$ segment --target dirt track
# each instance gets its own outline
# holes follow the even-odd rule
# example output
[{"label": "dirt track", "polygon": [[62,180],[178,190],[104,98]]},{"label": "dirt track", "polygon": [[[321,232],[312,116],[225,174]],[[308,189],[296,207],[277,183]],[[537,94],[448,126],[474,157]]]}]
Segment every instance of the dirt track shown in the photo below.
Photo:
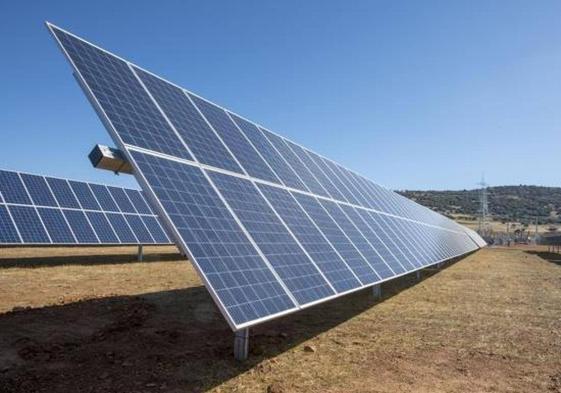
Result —
[{"label": "dirt track", "polygon": [[468,391],[511,392],[561,392],[561,256],[529,254],[521,250],[490,249],[480,251],[439,272],[426,272],[424,280],[415,285],[411,276],[383,285],[385,299],[377,303],[364,291],[270,323],[254,330],[251,340],[252,354],[248,362],[238,365],[232,358],[232,334],[190,266],[180,259],[173,248],[146,250],[159,252],[143,263],[132,262],[133,248],[75,248],[37,249],[0,249],[0,327],[0,392],[187,392],[204,390],[251,392],[464,392]]}]

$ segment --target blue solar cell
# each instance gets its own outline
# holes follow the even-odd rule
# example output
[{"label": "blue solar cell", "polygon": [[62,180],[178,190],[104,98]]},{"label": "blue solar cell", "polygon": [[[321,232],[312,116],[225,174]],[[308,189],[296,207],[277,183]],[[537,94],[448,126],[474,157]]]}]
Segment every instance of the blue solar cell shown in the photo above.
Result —
[{"label": "blue solar cell", "polygon": [[239,130],[224,110],[208,102],[193,95],[190,95],[196,105],[236,158],[248,175],[275,183],[279,183],[280,181],[267,165],[267,164]]},{"label": "blue solar cell", "polygon": [[63,208],[63,213],[67,220],[75,236],[77,241],[81,244],[95,244],[99,243],[99,242],[93,230],[84,213],[84,212],[76,210],[64,210]]},{"label": "blue solar cell", "polygon": [[314,177],[310,171],[292,150],[289,146],[288,142],[282,138],[266,130],[260,128],[261,130],[270,142],[285,159],[299,177],[311,192],[323,196],[329,196],[318,181]]},{"label": "blue solar cell", "polygon": [[374,230],[372,230],[359,214],[357,209],[350,206],[340,204],[339,206],[343,211],[347,217],[356,227],[361,233],[376,250],[390,268],[397,274],[405,272],[405,269],[402,263],[403,256],[400,253],[398,256],[394,255],[393,250],[390,246],[386,245]]},{"label": "blue solar cell", "polygon": [[125,192],[122,188],[107,186],[107,187],[111,194],[113,198],[119,207],[122,212],[127,213],[136,213],[136,210]]},{"label": "blue solar cell", "polygon": [[14,224],[9,214],[7,209],[5,205],[0,205],[0,243],[5,244],[14,244],[21,243],[21,241]]},{"label": "blue solar cell", "polygon": [[333,170],[328,163],[326,159],[310,151],[307,151],[308,154],[318,167],[320,167],[323,172],[333,184],[339,192],[343,197],[342,201],[347,201],[353,204],[358,204],[358,201],[345,185],[339,178],[339,177]]},{"label": "blue solar cell", "polygon": [[356,248],[360,251],[362,255],[368,262],[372,268],[380,277],[385,279],[394,275],[394,273],[378,252],[377,250],[359,230],[345,214],[341,209],[337,203],[319,199],[319,202],[348,237]]},{"label": "blue solar cell", "polygon": [[240,173],[243,172],[232,156],[227,150],[220,140],[206,122],[183,90],[173,85],[135,67],[136,72],[159,105],[196,158],[203,163]]},{"label": "blue solar cell", "polygon": [[422,237],[421,233],[414,231],[409,224],[410,222],[400,218],[388,217],[390,222],[394,229],[403,235],[402,238],[407,241],[417,250],[423,264],[424,265],[430,264],[431,261],[439,260],[432,245],[429,240]]},{"label": "blue solar cell", "polygon": [[125,189],[125,193],[126,193],[129,199],[138,213],[143,214],[152,214],[150,207],[148,206],[140,192],[136,190],[129,189]]},{"label": "blue solar cell", "polygon": [[147,228],[152,236],[155,242],[161,244],[168,243],[169,239],[156,219],[152,216],[141,216],[141,218]]},{"label": "blue solar cell", "polygon": [[362,285],[343,260],[336,252],[331,245],[308,217],[289,192],[280,188],[259,184],[258,186],[270,203],[298,240],[334,288],[339,292],[343,292],[360,287]]},{"label": "blue solar cell", "polygon": [[74,181],[70,180],[69,183],[71,187],[79,201],[82,208],[88,210],[101,210],[101,208],[95,197],[90,189],[88,184],[83,182]]},{"label": "blue solar cell", "polygon": [[364,284],[369,284],[379,280],[379,277],[365,259],[356,248],[351,241],[316,199],[310,196],[293,192],[294,197],[314,222],[331,244],[342,257],[349,267],[360,280]]},{"label": "blue solar cell", "polygon": [[142,191],[139,191],[141,196],[141,197],[150,211],[150,214],[155,215],[156,215],[155,211],[152,208],[152,207],[148,201],[146,194]]},{"label": "blue solar cell", "polygon": [[392,214],[398,214],[395,208],[391,203],[389,199],[392,193],[389,191],[371,182],[365,181],[363,177],[357,175],[349,171],[350,175],[358,186],[363,190],[364,194],[368,196],[370,204],[370,206],[374,209]]},{"label": "blue solar cell", "polygon": [[356,208],[355,210],[365,223],[373,231],[396,258],[398,258],[401,265],[405,267],[405,270],[414,270],[419,265],[417,262],[415,257],[406,250],[405,250],[403,246],[398,243],[397,239],[394,238],[385,224],[377,222],[369,213],[367,210]]},{"label": "blue solar cell", "polygon": [[327,160],[325,162],[329,167],[332,171],[345,186],[354,197],[356,205],[366,207],[370,207],[371,203],[368,198],[364,195],[361,190],[357,188],[357,187],[351,179],[349,175],[349,171],[339,165]]},{"label": "blue solar cell", "polygon": [[30,199],[20,178],[18,174],[19,173],[2,170],[0,170],[0,193],[6,203],[30,204],[31,203]]},{"label": "blue solar cell", "polygon": [[420,238],[427,242],[427,243],[431,245],[431,248],[436,255],[431,259],[436,260],[442,260],[448,258],[449,256],[446,249],[442,243],[438,241],[436,236],[432,235],[427,226],[412,222],[408,222],[406,225],[410,227],[410,230],[419,234]]},{"label": "blue solar cell", "polygon": [[116,131],[124,143],[130,144],[187,159],[191,159],[190,155],[182,145],[179,139],[152,101],[127,64],[118,58],[53,27],[53,32],[91,90]]},{"label": "blue solar cell", "polygon": [[286,186],[305,191],[309,191],[307,187],[302,183],[294,171],[286,162],[282,156],[277,151],[259,128],[253,124],[239,117],[232,113],[228,113],[245,135],[273,170],[278,177]]},{"label": "blue solar cell", "polygon": [[300,304],[306,304],[335,294],[312,261],[304,252],[252,183],[246,180],[214,172],[208,172],[212,179],[229,205],[284,283]]},{"label": "blue solar cell", "polygon": [[[50,242],[44,235],[50,236],[52,244],[97,243],[96,233],[101,243],[112,244],[118,244],[121,239],[123,243],[132,244],[139,243],[123,216],[119,215],[115,220],[115,227],[124,233],[115,233],[112,228],[113,223],[109,224],[105,218],[104,214],[112,211],[120,213],[120,208],[107,188],[102,185],[79,182],[7,171],[1,171],[0,176],[3,180],[4,189],[8,190],[9,200],[21,200],[22,204],[34,209],[21,211],[17,225],[24,225],[23,242],[16,233],[18,242],[29,243],[44,242]],[[149,231],[157,237],[159,243],[163,244],[169,241],[141,192],[135,190],[115,188],[117,196],[124,210],[128,210],[137,214],[129,198],[134,201],[137,211],[151,216],[145,220],[139,217],[137,222],[147,222],[154,227]],[[87,220],[82,213],[68,213],[72,216],[70,226],[59,206],[64,208],[71,207],[71,211],[82,208],[76,196],[77,194],[87,212]],[[13,243],[14,232],[9,229],[8,223],[13,221],[10,217],[10,221],[4,219],[5,230],[6,234],[0,234],[0,244]],[[78,233],[74,237],[73,228],[86,228],[84,233]],[[105,213],[96,212],[92,214],[88,209],[100,209],[100,205]],[[94,226],[95,232],[91,230],[90,224]],[[21,195],[29,196],[26,201]],[[7,206],[4,214],[8,214]]]},{"label": "blue solar cell", "polygon": [[155,243],[149,232],[138,215],[131,215],[125,214],[124,216],[135,235],[141,244],[148,244]]},{"label": "blue solar cell", "polygon": [[343,174],[354,187],[357,192],[362,196],[365,203],[362,204],[363,207],[370,208],[374,209],[379,211],[390,212],[389,210],[381,206],[381,202],[377,196],[373,195],[372,191],[368,189],[365,184],[362,183],[361,178],[351,171],[345,168],[340,168]]},{"label": "blue solar cell", "polygon": [[86,214],[91,225],[96,233],[98,238],[101,243],[110,244],[118,244],[119,241],[110,224],[104,213],[100,212],[92,212],[88,211]]},{"label": "blue solar cell", "polygon": [[50,240],[36,211],[35,208],[27,206],[7,206],[24,243],[38,244],[41,243],[50,243]]},{"label": "blue solar cell", "polygon": [[157,196],[181,238],[189,250],[194,262],[204,274],[220,301],[236,325],[291,309],[295,307],[289,297],[265,262],[258,253],[214,190],[199,168],[136,152],[131,152],[134,159]]},{"label": "blue solar cell", "polygon": [[110,223],[119,239],[122,244],[135,244],[139,243],[127,222],[122,214],[118,213],[107,213],[107,217]]},{"label": "blue solar cell", "polygon": [[40,176],[22,173],[20,175],[30,196],[33,201],[34,205],[57,207],[57,203],[46,182],[44,178]]},{"label": "blue solar cell", "polygon": [[[375,221],[377,226],[382,229],[414,266],[421,267],[424,263],[424,257],[421,252],[409,238],[395,227],[392,217],[371,212],[365,210],[361,212],[364,218],[370,216],[373,221]],[[371,227],[375,228],[374,224],[369,220]]]},{"label": "blue solar cell", "polygon": [[76,242],[71,230],[66,221],[62,213],[59,209],[49,208],[37,208],[38,212],[53,243],[59,243],[63,244]]},{"label": "blue solar cell", "polygon": [[116,203],[112,197],[106,186],[97,184],[90,184],[89,185],[96,199],[103,210],[107,212],[119,212],[120,210]]},{"label": "blue solar cell", "polygon": [[79,203],[69,185],[67,180],[55,178],[51,178],[47,177],[46,179],[60,207],[69,208],[80,208]]},{"label": "blue solar cell", "polygon": [[310,156],[307,151],[295,143],[287,142],[287,143],[292,150],[298,157],[304,165],[313,175],[315,179],[319,182],[322,187],[327,193],[332,198],[336,200],[348,202],[343,195],[333,183],[330,179],[316,163]]}]

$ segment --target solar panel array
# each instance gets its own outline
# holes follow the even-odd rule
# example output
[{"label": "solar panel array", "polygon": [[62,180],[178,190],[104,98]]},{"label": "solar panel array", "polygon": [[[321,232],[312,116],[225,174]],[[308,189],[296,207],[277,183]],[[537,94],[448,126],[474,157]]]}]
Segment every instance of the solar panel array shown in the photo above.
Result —
[{"label": "solar panel array", "polygon": [[134,65],[55,26],[48,26],[72,65],[79,81],[118,146],[132,163],[137,178],[149,200],[180,247],[190,258],[231,327],[236,330],[337,297],[472,251],[479,247],[458,224],[391,191],[340,165]]},{"label": "solar panel array", "polygon": [[4,170],[0,170],[0,245],[45,245],[52,244],[59,245],[80,244],[84,245],[155,244],[167,244],[171,243],[157,216],[146,201],[141,191],[97,184]]}]

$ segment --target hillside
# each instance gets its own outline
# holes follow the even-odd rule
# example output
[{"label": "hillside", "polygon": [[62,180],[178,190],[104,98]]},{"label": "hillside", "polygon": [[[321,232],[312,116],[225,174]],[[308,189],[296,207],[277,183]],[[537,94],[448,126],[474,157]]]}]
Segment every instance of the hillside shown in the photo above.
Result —
[{"label": "hillside", "polygon": [[[520,185],[516,186],[500,186],[488,188],[488,196],[489,210],[494,220],[499,221],[518,221],[522,223],[534,223],[536,216],[540,224],[560,223],[561,220],[557,213],[561,211],[561,187],[550,187]],[[413,191],[407,190],[398,192],[403,195],[437,211],[444,214],[458,216],[458,215],[473,216],[477,215],[479,210],[479,196],[480,190],[440,191]]]}]

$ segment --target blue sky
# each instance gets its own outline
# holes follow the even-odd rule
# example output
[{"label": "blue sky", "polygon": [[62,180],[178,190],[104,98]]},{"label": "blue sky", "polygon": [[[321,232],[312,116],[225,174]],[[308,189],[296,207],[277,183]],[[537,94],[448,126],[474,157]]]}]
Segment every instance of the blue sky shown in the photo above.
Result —
[{"label": "blue sky", "polygon": [[123,2],[89,1],[15,1],[3,3],[0,18],[0,167],[128,186],[136,184],[131,176],[118,176],[91,168],[86,156],[95,143],[112,144],[100,121],[71,75],[71,70],[43,24],[46,19],[308,147],[338,161],[384,185],[396,189],[449,189],[474,188],[483,171],[491,185],[530,184],[561,186],[561,23],[561,1],[430,2],[360,1],[137,1]]}]

